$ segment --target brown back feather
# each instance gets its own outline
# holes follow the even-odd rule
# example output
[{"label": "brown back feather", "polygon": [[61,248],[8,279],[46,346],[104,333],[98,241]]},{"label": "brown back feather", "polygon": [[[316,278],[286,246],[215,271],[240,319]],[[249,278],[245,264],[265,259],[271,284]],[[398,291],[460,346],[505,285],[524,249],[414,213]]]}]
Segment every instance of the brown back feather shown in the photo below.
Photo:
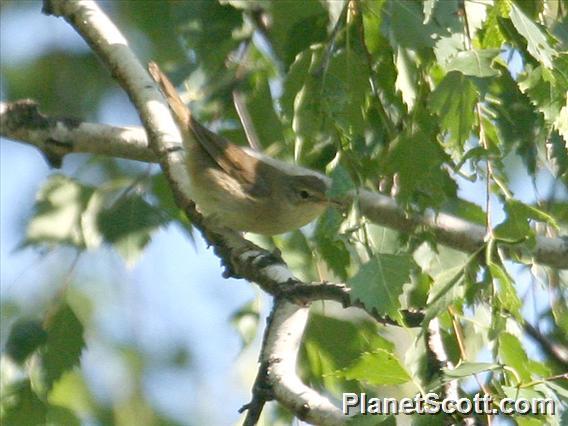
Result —
[{"label": "brown back feather", "polygon": [[167,100],[178,126],[183,133],[190,131],[199,144],[209,155],[216,164],[228,174],[250,189],[257,195],[267,194],[269,190],[267,183],[258,181],[256,170],[259,160],[249,155],[243,150],[226,139],[210,131],[194,119],[188,107],[184,104],[172,83],[155,62],[149,62],[148,69],[153,78],[159,85]]}]

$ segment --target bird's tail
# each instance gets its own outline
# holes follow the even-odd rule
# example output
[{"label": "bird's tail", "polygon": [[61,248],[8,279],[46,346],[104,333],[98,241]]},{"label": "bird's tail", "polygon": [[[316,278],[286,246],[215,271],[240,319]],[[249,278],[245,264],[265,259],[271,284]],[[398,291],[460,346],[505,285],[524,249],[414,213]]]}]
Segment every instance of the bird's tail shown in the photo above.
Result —
[{"label": "bird's tail", "polygon": [[180,129],[186,129],[190,127],[191,121],[191,113],[189,109],[181,99],[177,91],[166,75],[161,70],[155,62],[150,62],[148,65],[148,69],[152,77],[159,85],[167,101],[177,123]]}]

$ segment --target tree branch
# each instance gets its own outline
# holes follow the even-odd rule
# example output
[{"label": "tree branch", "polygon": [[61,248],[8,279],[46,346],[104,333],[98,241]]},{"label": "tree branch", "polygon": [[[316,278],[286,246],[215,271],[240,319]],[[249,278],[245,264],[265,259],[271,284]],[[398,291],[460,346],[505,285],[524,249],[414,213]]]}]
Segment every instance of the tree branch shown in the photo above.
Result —
[{"label": "tree branch", "polygon": [[276,400],[293,412],[300,419],[317,425],[346,425],[350,417],[343,414],[341,410],[333,404],[328,399],[302,383],[296,372],[297,359],[303,333],[308,317],[308,310],[277,298],[271,314],[270,324],[265,335],[260,360],[262,366],[266,366],[266,382],[270,387]]},{"label": "tree branch", "polygon": [[[13,102],[0,102],[0,134],[4,137],[17,141],[35,146],[48,158],[58,158],[60,163],[65,155],[73,153],[85,153],[108,156],[153,163],[157,162],[157,156],[149,149],[145,130],[140,127],[117,127],[80,121],[75,119],[63,118],[54,118],[46,116],[40,112],[37,104],[32,100],[20,100]],[[57,168],[59,163],[49,163]]]},{"label": "tree branch", "polygon": [[552,341],[526,320],[523,325],[523,328],[526,333],[539,344],[541,350],[550,358],[562,369],[568,372],[568,348],[556,342]]},{"label": "tree branch", "polygon": [[[281,259],[251,243],[232,230],[215,228],[198,213],[186,190],[187,176],[180,151],[170,149],[181,144],[181,137],[169,112],[166,101],[147,73],[130,50],[120,32],[93,1],[45,0],[44,11],[64,17],[92,47],[128,94],[137,109],[149,137],[149,146],[157,157],[174,194],[174,198],[222,259],[227,269],[226,273],[260,283],[269,288],[277,284],[283,285],[296,280]],[[315,391],[304,385],[295,372],[297,353],[308,316],[308,309],[286,302],[276,302],[274,318],[266,333],[266,344],[260,361],[268,361],[271,375],[271,386],[276,398],[301,418],[323,424],[342,424],[347,420],[336,407]]]},{"label": "tree branch", "polygon": [[[54,155],[60,158],[69,153],[88,153],[106,155],[148,162],[157,162],[159,157],[149,148],[145,133],[141,128],[121,128],[66,119],[55,119],[43,116],[32,101],[21,100],[13,102],[0,104],[0,135],[17,141],[35,146],[43,152],[49,160]],[[471,253],[479,249],[485,242],[485,231],[484,227],[446,213],[427,210],[423,214],[410,216],[391,198],[371,191],[361,190],[358,195],[362,212],[371,222],[397,230],[404,233],[411,233],[417,229],[431,232],[439,243],[458,250]],[[537,263],[560,269],[568,269],[568,237],[553,238],[537,235],[535,247],[531,250],[518,245],[508,245],[504,251],[508,257],[521,257]],[[173,154],[181,145],[177,143],[169,144],[167,150]]]},{"label": "tree branch", "polygon": [[[318,424],[345,424],[348,418],[326,398],[302,383],[296,372],[297,356],[308,315],[308,308],[298,305],[298,301],[308,302],[312,298],[336,300],[346,306],[363,306],[350,304],[349,292],[344,286],[331,284],[308,285],[297,280],[280,258],[243,239],[239,234],[230,230],[216,228],[200,215],[187,194],[187,175],[181,150],[181,137],[163,97],[118,30],[93,1],[45,0],[44,11],[64,18],[83,36],[128,94],[135,105],[149,137],[147,141],[143,130],[121,128],[64,120],[52,120],[41,115],[34,104],[24,102],[0,105],[1,134],[17,140],[27,141],[44,152],[49,162],[56,166],[66,154],[74,152],[88,152],[152,162],[159,162],[170,184],[176,201],[220,256],[226,268],[226,274],[256,282],[265,290],[277,296],[270,323],[267,327],[260,360],[262,366],[258,377],[265,376],[273,396],[301,419]],[[421,216],[409,217],[392,199],[367,191],[360,191],[360,199],[363,212],[373,222],[409,233],[420,227],[431,231],[441,243],[463,251],[474,251],[484,244],[485,233],[483,227],[443,213],[428,212]],[[560,238],[539,237],[533,257],[537,262],[560,268],[568,268],[568,243]],[[260,415],[265,397],[259,397],[253,417]],[[511,249],[512,254],[523,254],[519,249]],[[376,319],[377,313],[370,313]]]}]

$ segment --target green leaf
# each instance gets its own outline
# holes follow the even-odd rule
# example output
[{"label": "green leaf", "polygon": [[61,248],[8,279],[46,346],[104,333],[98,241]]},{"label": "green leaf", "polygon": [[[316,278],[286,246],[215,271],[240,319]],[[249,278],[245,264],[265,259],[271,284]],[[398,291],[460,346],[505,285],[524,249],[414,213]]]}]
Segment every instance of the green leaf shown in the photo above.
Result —
[{"label": "green leaf", "polygon": [[566,72],[562,66],[562,58],[557,58],[558,69],[549,70],[541,65],[534,67],[527,65],[526,71],[519,75],[518,80],[518,85],[521,91],[529,97],[531,103],[543,114],[546,121],[549,125],[553,124],[560,115],[561,110],[566,102],[566,94],[568,87],[564,82],[562,76],[562,72]]},{"label": "green leaf", "polygon": [[332,181],[330,189],[327,192],[327,196],[333,199],[339,200],[344,199],[346,195],[348,195],[350,191],[354,190],[356,187],[351,177],[345,168],[339,164],[332,170],[331,176]]},{"label": "green leaf", "polygon": [[528,368],[529,360],[525,351],[522,345],[516,337],[509,333],[504,332],[499,335],[499,358],[503,364],[513,369],[522,382],[529,382],[531,379],[531,373]]},{"label": "green leaf", "polygon": [[475,106],[478,101],[478,95],[475,87],[470,80],[461,73],[456,71],[453,71],[448,73],[430,96],[430,105],[433,111],[437,113],[441,120],[441,124],[450,134],[451,148],[457,153],[462,153],[462,144],[469,136],[472,130],[474,119],[474,110]]},{"label": "green leaf", "polygon": [[486,371],[496,370],[501,368],[501,366],[497,364],[492,363],[478,362],[464,362],[453,369],[443,368],[442,371],[445,376],[450,379],[461,378],[467,377],[476,374]]},{"label": "green leaf", "polygon": [[[294,101],[293,129],[297,136],[302,142],[309,141],[317,137],[319,133],[323,130],[324,118],[323,106],[320,100],[322,88],[322,82],[318,79],[308,73],[303,86],[297,94]],[[316,51],[313,55],[317,55]]]},{"label": "green leaf", "polygon": [[305,0],[300,2],[296,1],[276,1],[270,2],[270,8],[272,20],[270,31],[270,39],[275,50],[287,69],[292,62],[293,62],[297,54],[312,45],[325,40],[327,36],[327,29],[329,22],[328,12],[318,0]]},{"label": "green leaf", "polygon": [[505,37],[501,31],[499,24],[499,19],[507,15],[509,11],[507,7],[507,3],[499,1],[500,2],[494,2],[488,9],[487,18],[483,24],[481,31],[481,43],[483,48],[499,48],[505,43]]},{"label": "green leaf", "polygon": [[302,370],[307,378],[307,382],[324,386],[329,391],[339,394],[347,388],[356,392],[356,383],[351,381],[346,388],[342,377],[338,377],[334,373],[350,364],[364,352],[373,351],[380,348],[390,352],[394,352],[394,345],[377,333],[376,323],[369,321],[347,321],[323,315],[312,311],[304,336],[304,343],[302,349],[302,360],[299,364],[308,368]]},{"label": "green leaf", "polygon": [[448,158],[429,130],[423,129],[417,124],[399,135],[396,140],[392,143],[388,153],[382,159],[386,173],[390,175],[398,174],[399,180],[399,191],[398,198],[403,202],[415,201],[423,205],[440,207],[448,197],[452,197],[456,190],[455,182],[449,178],[443,166]]},{"label": "green leaf", "polygon": [[92,400],[92,396],[84,377],[79,369],[75,369],[65,372],[61,377],[54,385],[48,396],[48,402],[54,406],[63,407],[75,413],[85,413],[92,412],[96,405],[95,401]]},{"label": "green leaf", "polygon": [[452,58],[449,61],[446,67],[447,71],[458,71],[467,76],[484,77],[492,77],[498,75],[497,71],[490,66],[496,56],[500,53],[500,49],[482,49],[480,50],[471,50],[459,52]]},{"label": "green leaf", "polygon": [[196,56],[195,61],[207,71],[209,75],[213,75],[223,67],[229,53],[238,47],[238,45],[245,34],[241,30],[243,23],[243,16],[241,12],[230,6],[221,4],[217,1],[203,0],[196,0],[188,2],[180,2],[176,4],[173,12],[179,24],[178,29],[187,47],[193,51]]},{"label": "green leaf", "polygon": [[282,252],[285,260],[288,265],[301,280],[306,281],[314,281],[318,279],[317,272],[314,263],[314,258],[313,247],[311,247],[305,234],[299,230],[273,237],[278,249]]},{"label": "green leaf", "polygon": [[564,139],[565,145],[566,147],[566,141],[568,141],[568,99],[567,104],[562,107],[559,114],[554,123],[554,127],[558,132]]},{"label": "green leaf", "polygon": [[419,414],[413,414],[411,418],[412,419],[411,426],[438,426],[446,421],[448,415],[441,411],[436,414],[423,415]]},{"label": "green leaf", "polygon": [[389,9],[389,15],[384,15],[390,17],[389,25],[389,29],[395,43],[401,46],[414,49],[428,47],[432,47],[434,43],[433,35],[434,31],[434,26],[430,23],[425,23],[422,6],[420,2],[412,1],[390,1],[388,5]]},{"label": "green leaf", "polygon": [[[272,97],[269,85],[269,81],[271,77],[267,64],[265,66],[250,73],[247,80],[248,87],[243,88],[242,92],[244,95],[246,105],[255,129],[262,147],[266,148],[275,143],[280,143],[284,140],[284,136],[281,122],[274,108],[274,101]],[[255,56],[250,59],[256,63],[260,63],[265,64],[266,62],[255,49]]]},{"label": "green leaf", "polygon": [[443,207],[442,210],[447,213],[452,214],[456,216],[464,219],[470,222],[476,223],[480,225],[484,225],[485,223],[486,214],[480,206],[474,203],[458,198],[449,199]]},{"label": "green leaf", "polygon": [[439,246],[434,248],[429,244],[425,242],[420,245],[414,252],[414,258],[417,263],[424,272],[437,279],[448,271],[454,268],[465,268],[469,258],[468,254],[464,253],[460,251],[443,246]]},{"label": "green leaf", "polygon": [[528,387],[506,386],[502,386],[502,389],[506,397],[516,400],[523,398],[528,399],[543,398],[543,394],[541,392],[535,391],[533,387]]},{"label": "green leaf", "polygon": [[552,380],[546,380],[545,383],[546,387],[551,389],[550,390],[550,391],[555,393],[559,399],[565,402],[566,403],[568,403],[568,389],[567,389],[559,384]]},{"label": "green leaf", "polygon": [[317,240],[318,251],[330,269],[343,280],[347,278],[347,269],[350,263],[350,254],[346,244],[342,239],[336,239],[322,238]]},{"label": "green leaf", "polygon": [[382,16],[383,8],[386,4],[386,0],[374,0],[376,1],[364,2],[361,3],[363,14],[363,22],[366,45],[370,53],[374,56],[381,53],[381,39],[383,39],[383,35],[381,31]]},{"label": "green leaf", "polygon": [[350,297],[354,301],[360,301],[369,309],[376,310],[379,315],[387,315],[400,322],[402,321],[399,311],[401,307],[399,299],[403,289],[403,285],[410,282],[410,273],[415,264],[410,255],[376,254],[373,258],[361,266],[358,272],[352,278],[348,280],[348,284],[351,289]]},{"label": "green leaf", "polygon": [[294,117],[294,104],[296,97],[304,85],[307,78],[309,78],[309,69],[314,57],[313,50],[311,49],[307,49],[297,55],[288,72],[284,78],[282,95],[280,99],[280,106],[281,104],[283,114],[286,118],[291,119]]},{"label": "green leaf", "polygon": [[356,380],[376,385],[395,385],[408,382],[411,378],[409,374],[402,365],[395,354],[383,349],[374,350],[376,351],[363,353],[356,361],[346,368],[335,373],[350,380]]},{"label": "green leaf", "polygon": [[[117,3],[113,12],[121,12],[119,17],[113,14],[113,18],[120,22],[128,23],[131,28],[136,28],[139,33],[144,35],[144,42],[147,55],[160,64],[172,63],[186,57],[187,53],[184,46],[179,41],[179,35],[173,22],[177,18],[176,7],[173,3],[165,4],[160,2],[148,1],[139,2],[135,1],[125,1]],[[152,41],[149,47],[149,41]]]},{"label": "green leaf", "polygon": [[530,227],[528,221],[530,219],[545,222],[558,229],[558,226],[553,216],[534,207],[525,204],[516,200],[511,199],[506,201],[505,206],[506,217],[503,222],[497,225],[494,230],[495,237],[501,240],[512,243],[519,242],[525,239],[534,237],[534,233]]},{"label": "green leaf", "polygon": [[84,242],[81,226],[81,214],[85,210],[87,203],[93,192],[93,188],[85,186],[78,182],[62,175],[52,175],[38,193],[33,215],[28,224],[25,244],[64,244],[83,248]]},{"label": "green leaf", "polygon": [[413,50],[407,49],[400,46],[396,49],[396,58],[397,77],[396,79],[395,88],[400,92],[402,99],[408,110],[412,110],[414,107],[418,93],[417,81],[419,81],[418,76],[418,62],[415,54]]},{"label": "green leaf", "polygon": [[507,203],[505,207],[507,214],[506,218],[494,228],[494,236],[500,240],[508,242],[518,242],[527,238],[531,232],[528,222],[528,218],[523,214],[522,210],[515,208],[516,204],[512,203]]},{"label": "green leaf", "polygon": [[451,305],[464,297],[466,280],[465,269],[466,265],[462,264],[442,272],[435,277],[433,286],[431,288],[423,323],[428,324],[434,318],[438,316]]},{"label": "green leaf", "polygon": [[343,280],[347,278],[347,269],[350,263],[350,254],[345,241],[339,234],[339,230],[343,220],[342,215],[335,209],[330,208],[319,218],[317,224],[314,236],[314,240],[317,246],[319,253],[330,269],[339,276]]},{"label": "green leaf", "polygon": [[[517,426],[540,426],[544,424],[552,424],[554,423],[549,423],[544,420],[546,419],[539,418],[542,416],[529,417],[526,415],[513,415],[511,418],[512,422],[513,420]],[[565,423],[560,422],[560,425],[563,425]]]},{"label": "green leaf", "polygon": [[521,320],[521,315],[520,310],[522,306],[520,299],[519,299],[512,281],[510,277],[504,269],[495,263],[488,263],[492,278],[498,282],[498,298],[502,307],[508,311],[518,319]]},{"label": "green leaf", "polygon": [[33,391],[29,379],[25,381],[13,384],[3,393],[2,402],[2,415],[1,419],[3,425],[42,425],[46,424],[47,406]]},{"label": "green leaf", "polygon": [[555,221],[564,223],[565,225],[568,224],[568,201],[563,202],[562,200],[557,202],[550,202],[548,208],[552,216],[557,220]]},{"label": "green leaf", "polygon": [[241,339],[243,349],[247,348],[253,341],[257,334],[260,316],[258,301],[252,301],[247,303],[232,314],[230,320],[231,324],[237,331]]},{"label": "green leaf", "polygon": [[399,232],[390,228],[381,226],[371,223],[369,223],[366,227],[369,236],[373,246],[377,251],[381,253],[395,254],[403,250],[405,245],[402,240]]},{"label": "green leaf", "polygon": [[42,355],[42,364],[44,368],[47,387],[51,389],[53,385],[63,374],[79,364],[82,351],[85,346],[83,334],[83,326],[73,311],[68,305],[64,304],[53,315],[48,321],[47,332],[47,340],[44,353]]},{"label": "green leaf", "polygon": [[49,406],[47,414],[47,424],[52,425],[78,426],[82,424],[78,417],[70,410],[64,407],[56,406]]},{"label": "green leaf", "polygon": [[563,139],[557,132],[553,132],[547,142],[547,155],[552,164],[552,166],[558,176],[561,177],[568,178],[568,149],[566,149],[568,145],[568,138]]},{"label": "green leaf", "polygon": [[5,347],[6,354],[12,358],[16,363],[21,364],[37,349],[47,341],[47,334],[40,321],[27,319],[20,319],[15,322],[10,329],[10,333],[7,339]]},{"label": "green leaf", "polygon": [[499,131],[498,148],[502,149],[506,154],[516,146],[518,152],[532,175],[536,169],[536,154],[535,149],[541,138],[542,117],[536,112],[528,97],[522,93],[506,68],[496,63],[496,68],[500,71],[500,75],[492,79],[489,88],[489,95],[484,106],[493,117]]},{"label": "green leaf", "polygon": [[549,45],[546,34],[529,18],[524,13],[515,3],[512,2],[510,16],[511,20],[516,29],[526,40],[528,44],[527,48],[530,54],[538,61],[548,68],[553,68],[553,57],[556,53],[554,49]]},{"label": "green leaf", "polygon": [[546,212],[534,206],[525,204],[521,202],[514,200],[508,201],[518,205],[517,208],[523,211],[527,218],[542,222],[544,222],[558,230],[559,228],[554,217]]},{"label": "green leaf", "polygon": [[327,69],[323,69],[322,81],[323,91],[321,101],[330,120],[347,135],[357,134],[362,135],[365,123],[362,111],[369,88],[369,68],[360,50],[349,46],[331,57]]},{"label": "green leaf", "polygon": [[97,225],[99,230],[105,241],[113,245],[117,250],[125,259],[128,264],[133,264],[141,254],[151,238],[151,234],[160,226],[167,222],[167,218],[164,213],[148,203],[141,197],[137,195],[131,195],[120,198],[111,208],[101,211],[97,217]]},{"label": "green leaf", "polygon": [[[11,100],[32,98],[41,106],[42,112],[54,116],[73,117],[85,119],[89,118],[96,119],[101,101],[110,90],[116,90],[116,87],[100,67],[100,63],[92,53],[84,50],[80,51],[68,49],[64,50],[54,44],[50,48],[31,56],[29,60],[18,62],[21,66],[13,66],[11,61],[2,61],[2,81]],[[67,123],[73,125],[74,119],[69,119]],[[67,141],[53,141],[65,144]]]}]

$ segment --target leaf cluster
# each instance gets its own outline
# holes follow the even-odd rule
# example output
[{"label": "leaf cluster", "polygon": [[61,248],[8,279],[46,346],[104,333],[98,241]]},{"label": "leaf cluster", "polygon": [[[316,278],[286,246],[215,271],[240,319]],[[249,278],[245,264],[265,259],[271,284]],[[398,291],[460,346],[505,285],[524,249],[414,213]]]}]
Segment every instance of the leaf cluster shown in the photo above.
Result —
[{"label": "leaf cluster", "polygon": [[[565,235],[568,228],[566,185],[568,181],[568,5],[553,1],[416,1],[372,0],[342,1],[197,0],[160,6],[148,1],[139,10],[122,1],[116,11],[129,25],[143,29],[155,55],[164,62],[178,84],[184,82],[195,115],[238,144],[247,143],[233,99],[234,92],[241,93],[265,153],[328,173],[332,179],[331,195],[339,198],[362,186],[394,196],[408,215],[431,210],[448,212],[474,223],[488,225],[487,245],[468,255],[438,245],[435,236],[423,228],[406,235],[364,221],[356,201],[347,213],[329,209],[312,228],[276,237],[272,242],[299,276],[307,280],[339,279],[349,284],[352,300],[399,322],[401,334],[393,337],[357,313],[315,308],[305,335],[301,366],[306,381],[335,395],[356,389],[387,396],[408,396],[420,391],[440,390],[447,382],[458,380],[461,396],[487,390],[496,398],[525,395],[553,398],[559,405],[568,403],[566,384],[547,379],[566,371],[566,365],[541,346],[537,356],[527,349],[524,328],[528,321],[547,325],[542,338],[560,346],[568,344],[567,273],[535,265],[529,259],[508,259],[503,255],[511,245],[521,245],[529,254],[539,233]],[[137,261],[156,230],[172,222],[191,229],[174,205],[160,176],[137,177],[121,164],[93,161],[103,172],[96,178],[53,175],[40,189],[22,246],[46,247],[69,246],[86,251],[108,243],[131,265]],[[26,409],[32,416],[71,415],[47,406],[45,396],[78,362],[83,345],[81,324],[68,308],[62,309],[47,329],[36,322],[16,323],[5,350],[20,364],[41,348],[47,390],[40,391],[29,381],[20,382],[3,413],[13,422]],[[52,73],[54,60],[62,70],[89,63],[90,59],[51,52],[29,66],[29,73],[40,71],[52,84],[42,85],[9,67],[5,69],[10,95],[45,98],[49,107],[57,104],[54,94],[44,93],[61,74]],[[441,369],[432,362],[428,339],[428,324],[436,319],[450,362],[458,368]],[[75,95],[69,109],[88,115],[103,91],[91,67],[83,91],[91,106]],[[246,344],[252,342],[259,315],[249,304],[233,316]],[[424,328],[416,330],[406,328],[399,310],[416,309],[425,312]],[[560,424],[559,415],[512,418],[519,424]],[[72,85],[57,92],[57,102],[79,89]],[[481,197],[467,193],[472,188],[483,188]],[[58,344],[67,355],[61,357],[52,349]],[[520,269],[530,276],[528,284],[522,283]],[[536,196],[527,202],[531,186]],[[538,306],[532,312],[528,300]]]}]

